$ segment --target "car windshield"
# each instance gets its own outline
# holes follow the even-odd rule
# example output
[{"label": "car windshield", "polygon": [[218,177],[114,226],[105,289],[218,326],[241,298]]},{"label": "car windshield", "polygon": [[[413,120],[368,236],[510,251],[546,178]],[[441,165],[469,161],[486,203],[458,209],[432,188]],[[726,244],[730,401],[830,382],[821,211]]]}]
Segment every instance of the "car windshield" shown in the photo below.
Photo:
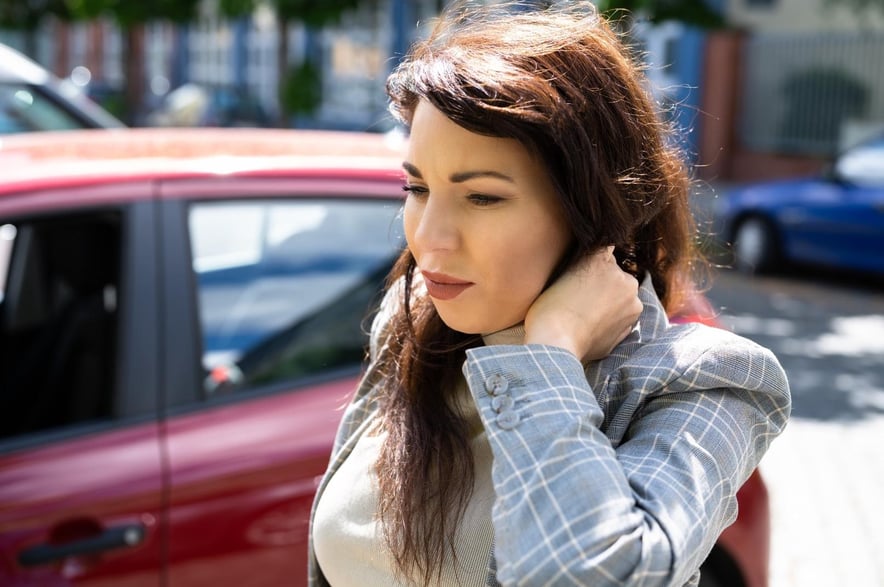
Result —
[{"label": "car windshield", "polygon": [[44,93],[38,87],[25,84],[0,82],[0,134],[4,134],[36,131],[69,130],[84,128],[86,125],[70,112]]},{"label": "car windshield", "polygon": [[840,157],[836,164],[837,169],[840,176],[852,182],[863,185],[884,185],[884,137],[880,137],[857,146],[849,150]]}]

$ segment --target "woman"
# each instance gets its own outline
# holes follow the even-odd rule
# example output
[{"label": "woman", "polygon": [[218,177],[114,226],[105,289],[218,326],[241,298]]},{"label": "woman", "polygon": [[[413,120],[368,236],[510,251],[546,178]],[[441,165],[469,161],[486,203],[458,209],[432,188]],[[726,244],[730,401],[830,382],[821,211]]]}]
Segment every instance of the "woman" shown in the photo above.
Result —
[{"label": "woman", "polygon": [[345,412],[328,471],[317,492],[311,528],[311,583],[315,585],[695,585],[699,566],[736,512],[735,494],[787,420],[791,402],[783,370],[769,351],[732,334],[702,325],[671,325],[667,319],[690,293],[693,257],[687,175],[644,89],[642,77],[609,27],[588,7],[508,12],[499,7],[447,13],[427,41],[418,44],[387,80],[393,111],[409,128],[404,216],[407,245],[390,277],[388,290],[372,329],[369,367],[354,399]]}]

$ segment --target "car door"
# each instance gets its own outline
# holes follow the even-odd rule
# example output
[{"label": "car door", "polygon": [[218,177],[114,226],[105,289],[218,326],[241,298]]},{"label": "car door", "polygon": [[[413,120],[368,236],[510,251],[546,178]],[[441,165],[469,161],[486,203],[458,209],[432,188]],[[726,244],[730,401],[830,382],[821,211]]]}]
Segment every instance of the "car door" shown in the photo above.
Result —
[{"label": "car door", "polygon": [[884,248],[884,137],[868,141],[848,150],[838,158],[835,167],[835,175],[843,191],[844,204],[836,213],[832,221],[841,223],[844,232],[847,236],[844,243],[842,263],[848,266],[880,272],[884,270],[884,259],[880,253]]},{"label": "car door", "polygon": [[801,260],[866,270],[883,271],[884,265],[880,252],[884,246],[884,145],[884,138],[851,148],[839,157],[828,177],[818,180],[787,184],[794,193],[789,193],[779,213],[780,220],[786,229],[787,245],[790,255]]},{"label": "car door", "polygon": [[162,584],[162,458],[160,454],[156,368],[154,213],[150,184],[141,182],[114,186],[77,187],[6,196],[0,202],[0,472],[0,584],[5,586],[60,585],[155,587]]},{"label": "car door", "polygon": [[[316,485],[325,469],[342,409],[357,385],[366,343],[367,319],[400,243],[396,229],[398,183],[334,182],[228,179],[215,181],[170,182],[163,185],[163,263],[168,304],[164,327],[171,333],[165,351],[168,366],[166,448],[169,466],[169,587],[230,585],[306,585],[306,561],[309,514]],[[354,194],[372,194],[387,198],[353,198]]]},{"label": "car door", "polygon": [[845,266],[871,271],[884,271],[884,260],[881,253],[884,249],[884,182],[877,186],[845,183],[842,187],[843,202],[837,209],[832,211],[831,222],[838,225],[842,240],[834,248],[839,258],[831,260]]}]

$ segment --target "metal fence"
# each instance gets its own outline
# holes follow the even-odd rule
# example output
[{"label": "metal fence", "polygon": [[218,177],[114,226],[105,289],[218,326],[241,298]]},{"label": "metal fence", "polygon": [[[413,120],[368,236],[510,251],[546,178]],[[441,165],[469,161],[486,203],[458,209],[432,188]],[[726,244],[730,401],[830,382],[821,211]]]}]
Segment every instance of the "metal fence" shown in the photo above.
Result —
[{"label": "metal fence", "polygon": [[743,109],[739,130],[742,143],[753,150],[793,154],[830,156],[873,129],[884,129],[884,34],[859,32],[851,34],[756,35],[746,41],[744,58]]}]

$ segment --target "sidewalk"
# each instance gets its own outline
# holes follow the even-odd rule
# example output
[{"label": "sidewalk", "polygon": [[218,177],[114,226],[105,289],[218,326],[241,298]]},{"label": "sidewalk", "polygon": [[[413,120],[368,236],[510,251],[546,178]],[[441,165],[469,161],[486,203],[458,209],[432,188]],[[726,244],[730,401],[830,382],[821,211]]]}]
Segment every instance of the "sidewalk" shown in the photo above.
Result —
[{"label": "sidewalk", "polygon": [[884,417],[877,416],[866,421],[846,423],[793,419],[781,437],[776,440],[762,462],[761,469],[767,483],[771,499],[772,529],[770,587],[884,587],[884,503],[881,498],[884,487]]}]

